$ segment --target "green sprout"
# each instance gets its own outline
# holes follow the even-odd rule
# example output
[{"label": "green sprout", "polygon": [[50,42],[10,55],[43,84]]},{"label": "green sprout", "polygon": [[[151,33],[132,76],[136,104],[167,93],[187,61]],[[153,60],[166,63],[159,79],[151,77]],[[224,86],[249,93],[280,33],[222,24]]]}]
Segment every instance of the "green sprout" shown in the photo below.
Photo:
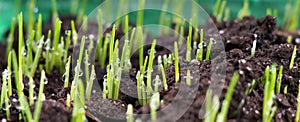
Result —
[{"label": "green sprout", "polygon": [[[272,65],[271,68],[271,72],[269,65],[265,70],[265,79],[264,90],[263,107],[263,112],[262,120],[266,122],[271,122],[272,119],[274,115],[276,110],[276,106],[273,106],[272,108],[273,102],[273,98],[275,89],[276,75],[276,65]],[[270,76],[271,74],[271,78]]]},{"label": "green sprout", "polygon": [[79,79],[79,78],[81,71],[80,66],[80,62],[78,58],[76,66],[74,69],[75,71],[74,78],[71,84],[71,89],[70,94],[71,100],[74,100],[76,96],[75,97],[76,93],[77,86]]},{"label": "green sprout", "polygon": [[9,53],[12,49],[14,38],[15,27],[16,19],[14,18],[12,18],[12,20],[9,33],[7,41],[6,54],[7,57]]},{"label": "green sprout", "polygon": [[217,1],[214,8],[213,14],[216,18],[218,22],[221,22],[222,20],[222,18],[226,4],[226,0],[217,0]]},{"label": "green sprout", "polygon": [[246,16],[249,16],[250,14],[249,5],[248,0],[244,0],[244,2],[243,9],[242,7],[238,13],[238,18],[241,19]]},{"label": "green sprout", "polygon": [[298,25],[299,16],[300,0],[296,0],[295,3],[293,10],[291,8],[292,1],[290,0],[288,0],[286,5],[284,17],[283,24],[283,28],[289,31],[293,31],[293,30],[297,29]]},{"label": "green sprout", "polygon": [[155,57],[155,50],[156,40],[153,40],[153,43],[152,43],[149,55],[149,58],[147,72],[147,91],[149,94],[152,93],[153,89],[152,91],[151,83],[152,79],[151,81],[151,75],[153,71],[153,61]]},{"label": "green sprout", "polygon": [[71,31],[67,31],[67,35],[66,42],[64,50],[64,58],[63,56],[64,62],[67,62],[68,58],[67,59],[69,46],[71,42],[70,43],[71,35]]},{"label": "green sprout", "polygon": [[11,73],[12,75],[11,66],[11,62],[12,64],[11,60],[12,56],[12,52],[10,51],[8,55],[7,69],[8,77],[7,75],[8,87],[8,97],[12,96],[12,84]]},{"label": "green sprout", "polygon": [[46,80],[45,72],[43,70],[41,74],[40,85],[38,95],[38,96],[35,109],[34,112],[34,121],[37,122],[39,121],[40,114],[42,106],[42,102],[43,94],[44,86],[46,83],[44,82],[48,82]]},{"label": "green sprout", "polygon": [[51,36],[50,38],[51,34],[51,30],[48,31],[48,36],[46,42],[46,46],[45,61],[45,67],[46,73],[50,73],[52,70],[53,69],[52,64],[52,59],[51,61],[52,56],[50,50],[50,40]]},{"label": "green sprout", "polygon": [[[206,100],[205,104],[206,108],[206,118],[205,116],[204,122],[215,122],[216,116],[218,112],[220,105],[219,98],[216,96],[212,96],[212,92],[211,90],[207,90],[206,95]],[[212,106],[212,104],[213,102],[215,106]]]},{"label": "green sprout", "polygon": [[32,105],[33,105],[34,101],[34,88],[35,86],[34,81],[32,77],[30,77],[29,80],[29,104]]},{"label": "green sprout", "polygon": [[145,87],[145,83],[144,85],[143,79],[144,75],[139,72],[141,71],[138,71],[136,77],[137,81],[137,85],[138,99],[139,104],[143,106],[147,103],[147,99],[146,101],[144,93]]},{"label": "green sprout", "polygon": [[27,19],[28,17],[28,22],[27,26],[28,24],[27,29],[28,34],[29,36],[34,28],[34,20],[35,22],[34,17],[34,12],[36,1],[37,0],[30,0],[28,3],[28,10],[27,17],[28,15]]},{"label": "green sprout", "polygon": [[85,80],[88,81],[89,81],[89,63],[88,50],[85,50],[84,62],[85,74]]},{"label": "green sprout", "polygon": [[[125,0],[119,0],[119,2],[117,12],[117,16],[120,16],[122,12],[122,11],[126,11],[122,9],[126,8],[124,7],[125,5]],[[115,23],[116,27],[119,27],[121,19],[119,19],[121,18],[117,19]]]},{"label": "green sprout", "polygon": [[209,60],[211,52],[211,50],[213,42],[213,38],[210,38],[210,39],[207,49],[206,55],[206,59],[204,60]]},{"label": "green sprout", "polygon": [[224,21],[228,21],[230,18],[230,8],[228,7],[226,7],[224,17]]},{"label": "green sprout", "polygon": [[290,34],[287,38],[287,41],[290,45],[292,42],[292,36]]},{"label": "green sprout", "polygon": [[[159,26],[160,25],[165,25],[166,27],[167,23],[165,22],[166,20],[166,12],[163,11],[166,11],[169,3],[169,0],[164,0],[164,2],[162,6],[162,10],[160,14]],[[165,33],[163,34],[166,34],[167,36],[168,32],[167,30],[163,32]],[[160,33],[162,34],[162,27],[160,30],[161,32]]]},{"label": "green sprout", "polygon": [[[103,34],[102,19],[102,14],[101,9],[98,9],[98,19],[97,17],[98,23],[98,37],[97,50],[96,54],[98,54],[97,57],[98,59],[98,63],[101,64],[102,49],[103,47],[103,38],[102,40],[103,36],[102,38]],[[102,65],[101,68],[103,68]]]},{"label": "green sprout", "polygon": [[92,90],[93,83],[96,78],[96,75],[94,65],[92,65],[92,68],[89,80],[87,81],[86,92],[86,97],[89,101],[90,99],[90,98]]},{"label": "green sprout", "polygon": [[71,106],[71,99],[70,94],[67,94],[66,105],[67,108],[69,109]]},{"label": "green sprout", "polygon": [[89,0],[82,0],[81,6],[79,12],[77,16],[78,16],[78,17],[77,21],[76,21],[78,25],[84,21],[84,13],[86,8],[87,2]]},{"label": "green sprout", "polygon": [[125,118],[127,118],[127,122],[133,122],[134,118],[133,120],[133,107],[130,103],[127,107],[127,112],[126,113],[127,117]]},{"label": "green sprout", "polygon": [[184,27],[185,21],[182,21],[182,23],[180,27],[178,38],[178,42],[180,46],[181,45],[184,43]]},{"label": "green sprout", "polygon": [[165,74],[164,68],[162,64],[160,64],[160,69],[162,74],[163,82],[164,90],[167,91],[168,89],[168,87]]},{"label": "green sprout", "polygon": [[155,80],[154,78],[155,81],[154,86],[154,90],[155,94],[157,91],[158,93],[159,85],[161,81],[159,77],[159,75],[156,75]]},{"label": "green sprout", "polygon": [[196,53],[196,56],[197,60],[203,60],[203,38],[204,34],[203,33],[203,29],[201,29],[200,32],[200,41],[198,47],[199,48]]},{"label": "green sprout", "polygon": [[42,36],[42,14],[40,14],[39,13],[38,18],[36,25],[36,36],[35,40],[40,40]]},{"label": "green sprout", "polygon": [[77,94],[74,97],[73,105],[72,116],[71,121],[74,122],[79,122],[86,121],[85,113],[84,102],[84,88],[83,84],[81,80],[77,80],[78,84],[77,84],[75,92]]},{"label": "green sprout", "polygon": [[143,23],[143,18],[144,14],[143,16],[144,13],[143,8],[144,10],[145,0],[141,0],[137,3],[139,3],[138,6],[139,10],[137,14],[137,26],[141,26]]},{"label": "green sprout", "polygon": [[174,42],[174,46],[175,58],[175,82],[177,83],[179,80],[179,62],[178,49],[177,42]]},{"label": "green sprout", "polygon": [[190,70],[187,70],[186,83],[188,86],[191,86],[191,82],[192,76],[191,78]]},{"label": "green sprout", "polygon": [[246,89],[245,94],[246,95],[248,95],[252,92],[256,85],[256,81],[257,80],[253,79],[249,87]]},{"label": "green sprout", "polygon": [[0,106],[2,106],[5,101],[5,99],[9,99],[5,97],[8,95],[6,95],[7,93],[7,77],[8,73],[6,69],[2,74],[2,86],[1,93]]},{"label": "green sprout", "polygon": [[256,46],[257,40],[254,40],[253,43],[253,45],[251,49],[251,56],[254,57],[255,55]]},{"label": "green sprout", "polygon": [[74,21],[72,19],[71,23],[71,27],[72,39],[74,45],[78,44],[77,43],[77,40],[78,36],[76,30]]},{"label": "green sprout", "polygon": [[285,86],[284,89],[284,94],[287,94],[288,86]]},{"label": "green sprout", "polygon": [[237,83],[239,78],[239,75],[236,71],[233,75],[231,80],[229,84],[229,87],[224,100],[222,104],[221,112],[218,114],[217,119],[220,122],[225,122],[229,108],[230,102],[231,101],[234,90],[235,87]]},{"label": "green sprout", "polygon": [[70,10],[71,14],[74,15],[76,14],[78,7],[79,0],[72,0],[71,2],[71,6],[72,6]]},{"label": "green sprout", "polygon": [[296,59],[296,52],[297,48],[295,44],[293,51],[290,62],[289,69],[291,70],[293,68],[295,57]]},{"label": "green sprout", "polygon": [[298,122],[299,121],[300,113],[300,101],[299,103],[300,99],[300,85],[298,85],[298,90],[297,101],[298,101],[296,113],[295,122]]},{"label": "green sprout", "polygon": [[159,93],[155,93],[155,95],[154,93],[150,100],[150,111],[151,119],[152,121],[156,121],[157,118],[156,111],[159,107],[160,105],[160,94]]},{"label": "green sprout", "polygon": [[31,68],[30,75],[28,76],[33,77],[35,72],[36,72],[36,68],[38,67],[38,63],[41,56],[43,45],[44,43],[43,38],[44,38],[42,35],[42,37],[37,48],[37,52],[36,52],[34,60],[32,66],[31,64]]},{"label": "green sprout", "polygon": [[139,59],[140,69],[143,65],[143,61],[144,53],[143,55],[144,51],[144,47],[142,46],[144,46],[143,37],[143,33],[141,28],[137,28],[137,36],[138,34],[137,39],[139,39]]},{"label": "green sprout", "polygon": [[68,59],[68,61],[67,61],[65,69],[66,71],[64,75],[65,76],[64,83],[64,88],[67,88],[68,86],[69,81],[70,69],[71,60],[71,56],[69,56]]},{"label": "green sprout", "polygon": [[191,54],[192,46],[191,48],[192,40],[192,28],[193,30],[192,24],[192,20],[191,18],[189,25],[189,31],[187,39],[187,49],[186,56],[186,60],[189,61],[191,60]]},{"label": "green sprout", "polygon": [[281,65],[279,69],[279,70],[276,83],[276,94],[279,94],[280,92],[281,84],[282,80],[282,76],[283,76],[282,74],[283,70],[283,66]]}]

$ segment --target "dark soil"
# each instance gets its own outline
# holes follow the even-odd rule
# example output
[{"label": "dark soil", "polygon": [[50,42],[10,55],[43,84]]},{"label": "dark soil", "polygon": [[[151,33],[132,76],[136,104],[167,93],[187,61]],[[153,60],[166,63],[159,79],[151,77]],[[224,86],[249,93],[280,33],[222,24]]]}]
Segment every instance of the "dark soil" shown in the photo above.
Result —
[{"label": "dark soil", "polygon": [[[257,19],[251,17],[245,17],[241,20],[234,20],[217,23],[217,27],[222,37],[226,52],[226,75],[225,85],[219,88],[223,90],[219,100],[223,100],[227,91],[229,82],[234,72],[238,72],[240,76],[231,101],[227,117],[229,121],[261,121],[262,115],[263,94],[264,88],[261,84],[260,80],[263,76],[265,68],[273,64],[283,65],[283,75],[280,95],[276,93],[275,104],[277,108],[274,118],[275,122],[286,121],[293,121],[296,113],[298,86],[300,79],[300,56],[299,43],[295,40],[300,37],[300,33],[295,32],[291,33],[276,29],[276,18],[268,16]],[[40,117],[40,121],[70,121],[71,117],[71,109],[67,109],[65,106],[66,97],[71,88],[63,88],[63,82],[62,75],[56,69],[52,73],[47,75],[48,82],[45,86],[44,92],[46,99],[43,103],[42,111]],[[193,75],[199,77],[198,81],[199,85],[195,92],[196,97],[190,107],[178,121],[203,121],[198,118],[199,111],[205,99],[206,91],[213,81],[210,79],[212,72],[220,68],[225,68],[225,67],[212,66],[211,61],[193,61],[189,63],[183,60],[184,56],[180,60],[180,77],[183,78],[186,74],[187,69],[192,69]],[[135,113],[150,113],[149,104],[143,107],[138,104],[137,99],[121,93],[118,100],[103,100],[101,96],[90,98],[96,102],[86,103],[90,106],[96,106],[93,108],[88,108],[87,116],[90,121],[97,121],[93,116],[101,116],[100,120],[110,120],[109,117],[116,116],[115,113],[120,113],[117,117],[120,120],[125,119],[126,115],[120,114],[125,112],[128,104],[133,104]],[[160,90],[160,98],[164,101],[159,108],[161,110],[170,104],[175,98],[180,88],[186,93],[190,92],[185,82],[175,83],[175,69],[174,65],[170,65],[166,71],[167,82],[169,87],[168,91]],[[129,71],[130,76],[122,78],[122,85],[135,84],[136,82],[135,75],[138,68],[138,55],[134,54],[131,59],[134,67]],[[288,69],[290,60],[294,45],[297,45],[298,49],[297,55],[294,66],[292,70]],[[12,103],[11,112],[11,121],[18,121],[19,113],[17,107],[18,103]],[[97,63],[96,68],[97,78],[101,87],[106,70],[101,69]],[[70,30],[69,21],[75,19],[74,17],[66,17],[66,20],[62,20],[65,25],[62,25],[62,29],[61,34],[63,35],[66,30]],[[170,53],[169,47],[166,48],[158,46],[156,49],[156,56]],[[254,78],[257,82],[257,84],[249,95],[244,94]],[[253,40],[257,40],[257,44],[255,57],[251,57],[251,51]],[[163,36],[160,39],[170,43],[170,48],[173,47],[173,37]],[[4,71],[7,64],[5,60],[0,60],[0,72]],[[172,111],[161,120],[166,121],[173,115],[176,115],[176,111]],[[35,76],[36,86],[39,86],[40,71],[37,71]],[[292,35],[294,37],[292,45],[285,41],[288,35]],[[119,39],[123,37],[122,29],[118,29],[116,37]],[[4,110],[0,110],[0,119],[7,117]],[[43,31],[45,35],[52,26],[47,24]],[[4,58],[5,52],[0,47],[0,56]],[[283,90],[287,85],[288,93],[284,95]],[[145,46],[144,54],[146,54],[150,46]],[[16,91],[10,99],[17,99]],[[179,52],[183,52],[185,46],[179,47]],[[28,86],[26,84],[24,92],[28,94]],[[38,87],[36,87],[34,92],[38,93]],[[29,79],[25,79],[25,85]],[[35,106],[31,106],[32,111]],[[241,103],[242,107],[238,107]],[[18,38],[15,35],[15,40]],[[106,31],[109,32],[111,28]]]}]

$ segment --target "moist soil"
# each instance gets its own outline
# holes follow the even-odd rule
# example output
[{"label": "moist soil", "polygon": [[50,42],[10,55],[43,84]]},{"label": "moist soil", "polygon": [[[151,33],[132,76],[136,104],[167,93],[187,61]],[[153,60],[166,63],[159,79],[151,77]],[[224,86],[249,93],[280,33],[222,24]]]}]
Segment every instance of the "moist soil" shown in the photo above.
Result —
[{"label": "moist soil", "polygon": [[[224,21],[216,24],[225,47],[226,53],[226,77],[225,84],[221,86],[222,92],[219,100],[223,100],[227,91],[229,82],[234,72],[238,72],[240,77],[234,91],[233,97],[230,103],[229,111],[227,117],[228,121],[261,121],[262,115],[263,96],[264,88],[261,82],[265,68],[275,63],[278,67],[283,64],[283,73],[281,91],[274,99],[274,103],[277,107],[274,117],[274,121],[278,122],[283,121],[293,121],[296,113],[298,86],[300,79],[300,57],[299,42],[296,40],[300,38],[300,33],[296,32],[287,32],[276,28],[276,19],[271,16],[267,16],[257,19],[250,16],[239,20]],[[44,93],[46,98],[43,102],[42,112],[40,116],[40,121],[70,121],[72,108],[67,109],[65,104],[67,93],[70,93],[70,88],[63,88],[63,76],[58,70],[54,69],[52,73],[47,75],[48,82],[45,86]],[[192,73],[199,77],[198,84],[198,88],[195,92],[196,97],[183,116],[180,117],[178,121],[204,121],[198,118],[199,111],[205,99],[206,91],[213,81],[210,79],[212,72],[218,68],[212,67],[211,61],[196,61],[188,62],[184,61],[182,56],[180,59],[180,78],[186,76],[187,69],[191,69]],[[109,116],[117,116],[115,115],[109,115],[117,112],[121,113],[126,111],[127,105],[132,103],[135,113],[150,113],[149,103],[145,106],[139,106],[137,99],[121,93],[118,100],[101,100],[102,102],[88,103],[98,105],[98,108],[87,108],[87,117],[89,121],[99,121],[93,113],[97,112],[102,116],[100,120],[107,120]],[[167,67],[166,72],[167,83],[169,88],[167,91],[160,90],[160,97],[163,101],[159,108],[159,110],[164,108],[170,104],[178,93],[180,88],[189,93],[187,85],[183,82],[179,83],[175,83],[175,66],[173,64]],[[122,81],[127,81],[120,85],[136,84],[135,74],[138,68],[138,55],[134,54],[131,59],[133,63],[133,68],[129,71],[130,77],[123,78]],[[14,85],[13,94],[10,98],[11,108],[11,121],[18,121],[20,110],[17,109],[18,104],[15,86]],[[101,87],[106,70],[100,68],[96,63],[96,72],[98,81]],[[297,56],[295,59],[294,67],[290,70],[288,69],[294,45],[298,46]],[[170,53],[170,50],[158,46],[156,56]],[[34,78],[36,83],[35,92],[38,93],[40,74],[38,69]],[[245,94],[246,89],[248,89],[253,80],[257,80],[256,84],[250,94]],[[254,40],[257,40],[256,52],[254,57],[251,56],[251,49]],[[3,72],[7,65],[6,60],[0,60],[0,71]],[[171,41],[170,45],[173,45],[172,37],[163,36],[159,38],[166,42]],[[28,95],[28,79],[24,77],[24,82],[25,86],[24,91],[25,95]],[[0,50],[0,56],[5,57],[5,44],[2,44]],[[292,44],[288,44],[286,41],[288,35],[292,35],[293,39]],[[5,110],[1,109],[0,112],[1,119],[6,117]],[[120,39],[124,33],[118,31],[116,37]],[[117,118],[124,119],[127,115],[121,114]],[[68,26],[61,25],[64,30],[69,30]],[[171,111],[168,115],[176,115],[176,111]],[[118,108],[119,111],[110,111],[113,107]],[[102,97],[96,98],[90,98],[95,101],[102,99]],[[179,52],[185,50],[185,46],[181,46]],[[145,46],[145,53],[151,46]],[[287,94],[282,91],[287,86]],[[166,116],[163,120],[168,120],[171,116]],[[34,111],[34,103],[30,108]],[[71,18],[66,17],[68,21]],[[41,59],[40,63],[44,62]],[[70,81],[72,81],[72,74],[71,77]],[[65,32],[62,30],[62,34]],[[15,37],[15,43],[17,38]]]}]

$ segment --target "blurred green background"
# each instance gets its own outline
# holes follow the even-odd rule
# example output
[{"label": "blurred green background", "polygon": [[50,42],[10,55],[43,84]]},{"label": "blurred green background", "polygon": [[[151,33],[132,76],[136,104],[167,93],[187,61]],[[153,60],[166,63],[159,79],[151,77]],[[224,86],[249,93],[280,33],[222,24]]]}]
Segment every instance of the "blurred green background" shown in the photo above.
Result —
[{"label": "blurred green background", "polygon": [[[3,40],[4,34],[9,29],[12,17],[16,17],[19,12],[22,11],[25,18],[26,23],[26,9],[28,8],[28,4],[29,0],[0,0],[0,40]],[[278,13],[278,21],[279,25],[282,24],[282,19],[283,19],[286,2],[286,0],[249,0],[249,6],[251,14],[257,18],[266,15],[266,10],[269,8],[273,10],[277,9]],[[45,22],[50,20],[51,13],[52,9],[52,4],[51,0],[36,0],[35,16],[37,16],[40,12],[43,16],[43,21]],[[243,0],[227,0],[226,7],[230,7],[230,18],[236,18],[238,12],[243,6]],[[57,0],[57,8],[60,15],[69,15],[71,7],[71,0]],[[200,5],[210,14],[212,13],[216,0],[194,0]],[[96,7],[101,4],[105,0],[88,0],[86,9],[85,14],[89,13]],[[150,21],[157,21],[157,19],[150,16],[145,16],[144,18],[145,22],[154,23]],[[136,14],[131,14],[130,19],[132,21],[136,20]],[[79,7],[80,7],[82,0],[79,0]],[[139,3],[132,3],[132,5],[137,4]],[[156,14],[160,14],[157,11]],[[162,3],[156,3],[158,4],[162,4],[163,0]],[[295,2],[295,0],[292,1]]]}]

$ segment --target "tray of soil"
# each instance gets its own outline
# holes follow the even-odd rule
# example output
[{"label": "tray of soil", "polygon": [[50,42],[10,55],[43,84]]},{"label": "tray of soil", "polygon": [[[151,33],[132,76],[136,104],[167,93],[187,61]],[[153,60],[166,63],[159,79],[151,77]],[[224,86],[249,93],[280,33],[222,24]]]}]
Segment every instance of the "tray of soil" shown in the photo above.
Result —
[{"label": "tray of soil", "polygon": [[[196,2],[175,1],[179,4],[172,9],[168,4],[172,1],[166,0],[159,6],[152,6],[153,1],[139,0],[137,6],[133,10],[126,8],[125,3],[131,3],[135,0],[120,0],[115,12],[112,1],[105,2],[89,14],[85,15],[85,5],[88,0],[84,0],[78,12],[69,16],[57,14],[56,0],[52,0],[51,20],[44,22],[42,13],[34,17],[34,7],[36,3],[32,0],[27,2],[31,4],[25,20],[22,12],[12,19],[11,26],[0,46],[0,72],[2,72],[0,86],[0,117],[1,121],[24,121],[61,122],[70,121],[75,122],[90,121],[94,122],[107,121],[125,121],[129,122],[140,121],[203,121],[207,122],[244,121],[282,122],[287,121],[299,121],[300,113],[300,56],[300,32],[297,28],[298,24],[300,1],[288,2],[282,24],[278,25],[276,10],[268,9],[265,16],[257,18],[251,16],[247,0],[239,11],[236,19],[230,19],[230,11],[225,0],[217,0],[212,14],[207,14],[204,9],[195,7]],[[143,17],[148,16],[150,9],[164,11],[158,16],[150,16],[159,20],[157,29],[152,29],[153,25],[143,23]],[[191,10],[191,16],[181,15],[181,8]],[[136,22],[131,18],[134,11],[136,15]],[[121,15],[113,17],[112,12]]]}]

